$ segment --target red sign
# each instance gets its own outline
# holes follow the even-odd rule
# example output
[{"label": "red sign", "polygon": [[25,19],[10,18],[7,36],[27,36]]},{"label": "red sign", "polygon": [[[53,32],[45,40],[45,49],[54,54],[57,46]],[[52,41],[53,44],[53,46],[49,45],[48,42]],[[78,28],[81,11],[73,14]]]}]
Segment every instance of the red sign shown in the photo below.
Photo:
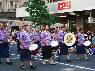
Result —
[{"label": "red sign", "polygon": [[72,8],[71,7],[71,2],[66,0],[67,1],[63,1],[59,3],[58,4],[58,10],[63,10]]}]

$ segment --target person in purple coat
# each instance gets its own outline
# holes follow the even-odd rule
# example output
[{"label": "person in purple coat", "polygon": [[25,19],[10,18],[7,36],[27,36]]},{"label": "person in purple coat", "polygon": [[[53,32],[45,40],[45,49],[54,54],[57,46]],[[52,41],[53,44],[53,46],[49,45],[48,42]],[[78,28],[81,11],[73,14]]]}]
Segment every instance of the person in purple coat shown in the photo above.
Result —
[{"label": "person in purple coat", "polygon": [[35,44],[37,44],[40,49],[41,47],[41,42],[40,44],[41,38],[41,36],[39,30],[35,29],[32,36]]},{"label": "person in purple coat", "polygon": [[49,64],[54,64],[52,60],[52,50],[50,45],[51,39],[51,33],[47,30],[49,30],[48,25],[44,25],[46,26],[43,26],[43,31],[41,33],[41,39],[42,53],[42,57],[43,55],[42,60],[42,64],[46,64],[44,60],[47,59],[49,60]]},{"label": "person in purple coat", "polygon": [[8,32],[5,27],[3,23],[0,23],[0,64],[2,64],[1,59],[2,58],[6,58],[7,61],[6,64],[11,65],[12,63],[11,61],[10,63],[9,56],[10,56],[9,51],[9,44],[8,40],[10,36],[9,36]]},{"label": "person in purple coat", "polygon": [[40,33],[34,29],[31,28],[30,33],[29,31],[30,36],[31,44],[37,44],[38,46],[38,48],[36,50],[32,51],[33,56],[34,55],[38,54],[41,47],[40,38]]},{"label": "person in purple coat", "polygon": [[21,49],[20,54],[20,66],[21,64],[20,68],[25,68],[24,64],[22,64],[26,61],[29,61],[30,65],[30,69],[35,69],[34,65],[33,67],[33,62],[31,58],[31,52],[29,50],[30,43],[31,41],[29,32],[29,28],[28,25],[24,25],[22,28],[21,32],[19,34],[20,48]]},{"label": "person in purple coat", "polygon": [[67,57],[67,62],[71,62],[69,55],[68,48],[69,48],[64,42],[64,37],[66,33],[66,29],[63,25],[58,32],[57,35],[57,40],[59,43],[59,50],[58,55],[59,55],[58,60],[59,62],[61,60],[61,56],[64,55],[68,56]]},{"label": "person in purple coat", "polygon": [[83,33],[84,33],[83,29],[81,28],[80,27],[78,34],[77,33],[78,42],[76,48],[77,59],[80,59],[80,55],[83,54],[84,54],[85,58],[85,59],[89,59],[88,58],[86,54],[86,48],[83,43],[85,42],[85,38]]}]

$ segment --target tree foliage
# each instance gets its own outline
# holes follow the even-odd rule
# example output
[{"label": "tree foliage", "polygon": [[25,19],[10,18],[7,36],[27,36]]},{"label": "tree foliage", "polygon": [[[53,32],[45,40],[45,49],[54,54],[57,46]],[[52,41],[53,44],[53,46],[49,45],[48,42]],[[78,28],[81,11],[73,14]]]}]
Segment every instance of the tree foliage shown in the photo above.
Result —
[{"label": "tree foliage", "polygon": [[29,0],[28,3],[26,10],[28,12],[29,12],[30,17],[29,15],[28,19],[34,23],[32,24],[38,25],[36,26],[41,25],[46,25],[44,24],[49,25],[51,25],[56,23],[57,19],[57,17],[53,15],[49,14],[48,8],[44,0]]}]

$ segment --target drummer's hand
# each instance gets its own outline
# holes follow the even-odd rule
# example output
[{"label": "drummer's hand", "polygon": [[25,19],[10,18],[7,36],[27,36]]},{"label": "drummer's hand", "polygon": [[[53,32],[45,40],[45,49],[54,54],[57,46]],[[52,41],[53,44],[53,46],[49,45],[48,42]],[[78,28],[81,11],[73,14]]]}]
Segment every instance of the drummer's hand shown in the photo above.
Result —
[{"label": "drummer's hand", "polygon": [[13,41],[12,39],[8,39],[8,41],[10,44],[12,40]]},{"label": "drummer's hand", "polygon": [[31,41],[30,44],[34,44],[34,41]]},{"label": "drummer's hand", "polygon": [[0,43],[2,43],[1,40]]},{"label": "drummer's hand", "polygon": [[46,41],[44,40],[40,41],[47,46],[48,45]]},{"label": "drummer's hand", "polygon": [[48,44],[49,43],[45,42],[46,46],[48,46]]},{"label": "drummer's hand", "polygon": [[24,45],[23,41],[20,40],[20,45],[24,47]]}]

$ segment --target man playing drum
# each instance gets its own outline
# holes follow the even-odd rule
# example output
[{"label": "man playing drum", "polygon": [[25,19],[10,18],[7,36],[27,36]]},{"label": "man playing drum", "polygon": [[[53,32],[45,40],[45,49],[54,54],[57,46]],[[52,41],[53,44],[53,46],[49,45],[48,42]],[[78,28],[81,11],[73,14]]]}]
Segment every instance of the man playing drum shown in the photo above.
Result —
[{"label": "man playing drum", "polygon": [[83,43],[84,43],[85,39],[84,35],[83,34],[84,32],[82,28],[80,28],[78,34],[77,33],[78,43],[77,45],[76,48],[77,59],[80,59],[80,54],[84,54],[85,55],[85,59],[89,59],[88,58],[86,54],[86,49]]},{"label": "man playing drum", "polygon": [[42,53],[42,57],[43,55],[42,60],[42,64],[46,64],[47,63],[43,60],[48,59],[49,64],[53,64],[52,57],[52,50],[50,45],[51,39],[51,33],[48,31],[49,29],[48,25],[44,25],[43,27],[43,31],[41,33],[41,39]]},{"label": "man playing drum", "polygon": [[67,57],[67,62],[71,62],[69,57],[69,53],[67,45],[64,43],[64,37],[66,33],[66,28],[65,27],[61,27],[57,34],[57,40],[59,43],[59,50],[58,54],[59,56],[58,60],[60,60],[61,55],[66,55]]},{"label": "man playing drum", "polygon": [[0,23],[0,64],[2,64],[1,59],[2,58],[6,58],[7,61],[6,64],[11,65],[12,63],[11,61],[10,63],[9,56],[10,56],[9,51],[9,44],[8,39],[11,39],[8,37],[10,37],[7,30],[6,29],[5,23]]},{"label": "man playing drum", "polygon": [[20,63],[20,68],[25,68],[25,67],[23,63],[23,62],[28,61],[29,61],[30,65],[30,69],[35,69],[34,65],[33,67],[33,62],[31,58],[31,53],[29,49],[30,43],[31,42],[30,38],[29,29],[28,25],[24,25],[22,28],[22,29],[19,35],[20,45],[20,50],[21,48],[20,55],[20,61],[21,65]]}]

